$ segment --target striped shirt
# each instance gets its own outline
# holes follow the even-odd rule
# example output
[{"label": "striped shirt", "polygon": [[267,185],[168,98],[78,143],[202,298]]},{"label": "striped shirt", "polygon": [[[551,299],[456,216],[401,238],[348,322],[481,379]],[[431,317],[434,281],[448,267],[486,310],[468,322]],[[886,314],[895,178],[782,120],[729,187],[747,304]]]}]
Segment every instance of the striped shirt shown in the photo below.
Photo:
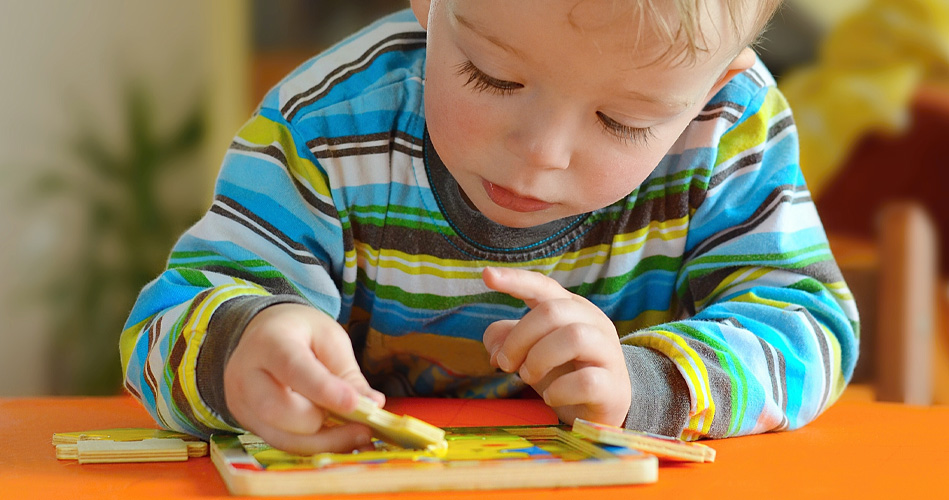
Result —
[{"label": "striped shirt", "polygon": [[141,292],[120,340],[126,388],[166,427],[204,436],[216,430],[237,430],[223,398],[223,367],[247,323],[260,309],[282,301],[309,304],[336,318],[349,331],[359,363],[371,384],[389,395],[508,397],[526,388],[518,377],[492,368],[481,337],[492,321],[521,318],[527,310],[524,302],[486,288],[479,275],[485,266],[507,266],[541,272],[600,307],[615,323],[626,358],[633,392],[627,427],[691,439],[724,437],[800,427],[815,418],[838,397],[852,374],[858,347],[858,318],[854,301],[836,265],[798,164],[797,136],[790,109],[761,63],[730,81],[695,118],[653,172],[635,191],[616,203],[591,213],[527,229],[501,227],[467,206],[427,138],[423,105],[425,33],[407,10],[381,20],[300,66],[266,96],[257,113],[239,132],[225,157],[210,210],[176,243],[165,271]]}]

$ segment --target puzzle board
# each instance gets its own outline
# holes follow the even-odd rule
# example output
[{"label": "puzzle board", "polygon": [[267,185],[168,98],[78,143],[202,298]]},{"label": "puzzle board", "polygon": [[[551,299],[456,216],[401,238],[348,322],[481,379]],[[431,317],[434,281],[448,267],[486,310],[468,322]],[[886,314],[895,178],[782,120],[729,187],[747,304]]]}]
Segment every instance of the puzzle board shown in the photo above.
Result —
[{"label": "puzzle board", "polygon": [[319,454],[311,456],[297,456],[273,449],[255,436],[216,435],[211,438],[211,457],[231,493],[237,495],[285,495],[384,492],[431,490],[476,490],[522,488],[548,488],[574,486],[650,483],[657,480],[658,462],[655,457],[631,449],[590,443],[562,426],[503,426],[487,427],[446,428],[447,451],[438,455],[429,450],[407,450],[375,440],[375,450],[349,454]]}]

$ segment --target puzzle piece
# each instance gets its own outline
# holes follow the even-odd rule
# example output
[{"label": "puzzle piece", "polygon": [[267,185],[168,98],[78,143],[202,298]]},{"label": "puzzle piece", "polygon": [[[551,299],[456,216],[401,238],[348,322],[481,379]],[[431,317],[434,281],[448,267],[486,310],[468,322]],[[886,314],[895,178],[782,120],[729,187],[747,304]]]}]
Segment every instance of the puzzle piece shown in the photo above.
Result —
[{"label": "puzzle piece", "polygon": [[356,409],[346,415],[334,414],[338,418],[353,422],[357,422],[369,426],[373,431],[374,436],[382,440],[407,449],[427,449],[437,454],[443,453],[448,448],[444,430],[408,415],[398,416],[382,408],[373,400],[364,396],[360,396]]},{"label": "puzzle piece", "polygon": [[629,448],[652,454],[663,459],[697,462],[714,462],[716,450],[703,444],[684,441],[670,437],[630,430],[608,425],[596,423],[577,418],[574,422],[572,431],[585,438],[600,443]]},{"label": "puzzle piece", "polygon": [[208,455],[208,444],[190,435],[166,430],[150,429],[121,428],[64,433],[54,433],[52,442],[56,447],[56,457],[60,460],[77,460],[80,464],[184,461],[191,457],[199,457]]}]

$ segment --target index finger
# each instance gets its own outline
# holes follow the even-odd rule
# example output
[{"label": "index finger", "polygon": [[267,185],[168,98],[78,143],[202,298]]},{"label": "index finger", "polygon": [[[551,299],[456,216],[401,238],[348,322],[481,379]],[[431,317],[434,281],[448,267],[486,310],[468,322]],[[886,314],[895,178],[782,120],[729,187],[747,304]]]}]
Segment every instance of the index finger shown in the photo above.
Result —
[{"label": "index finger", "polygon": [[353,410],[357,403],[357,390],[351,384],[331,372],[323,362],[312,351],[304,349],[293,349],[287,348],[282,354],[266,363],[268,372],[282,384],[311,401],[314,405],[336,413],[346,413]]},{"label": "index finger", "polygon": [[482,273],[483,280],[488,287],[496,291],[508,294],[524,301],[530,309],[545,301],[557,299],[571,298],[575,295],[568,291],[555,280],[538,272],[508,268],[486,267]]},{"label": "index finger", "polygon": [[[310,347],[318,362],[322,364],[333,376],[337,377],[354,388],[357,393],[366,395],[382,406],[385,402],[385,397],[379,392],[371,388],[362,372],[354,353],[352,342],[347,332],[334,320],[326,316],[319,316],[311,326]],[[350,402],[346,395],[343,406],[347,412],[355,408],[356,402]]]}]

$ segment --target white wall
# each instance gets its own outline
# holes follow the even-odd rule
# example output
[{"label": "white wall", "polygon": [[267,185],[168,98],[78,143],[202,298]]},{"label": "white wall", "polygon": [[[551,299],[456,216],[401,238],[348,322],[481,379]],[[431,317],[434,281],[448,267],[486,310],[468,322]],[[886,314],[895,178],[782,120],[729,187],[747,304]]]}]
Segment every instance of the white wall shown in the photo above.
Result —
[{"label": "white wall", "polygon": [[246,115],[246,55],[247,51],[246,2],[235,0],[176,0],[150,1],[108,0],[0,0],[0,237],[0,396],[43,394],[49,391],[47,350],[50,338],[44,320],[48,315],[40,302],[24,293],[38,270],[36,263],[60,258],[69,251],[70,231],[78,227],[69,206],[28,207],[24,204],[26,180],[34,167],[49,166],[64,170],[79,168],[65,149],[65,141],[74,135],[75,123],[93,124],[121,143],[121,92],[123,83],[133,76],[143,80],[158,102],[158,119],[174,123],[196,100],[203,85],[212,89],[211,135],[207,156],[207,179],[212,178],[225,143]]}]

